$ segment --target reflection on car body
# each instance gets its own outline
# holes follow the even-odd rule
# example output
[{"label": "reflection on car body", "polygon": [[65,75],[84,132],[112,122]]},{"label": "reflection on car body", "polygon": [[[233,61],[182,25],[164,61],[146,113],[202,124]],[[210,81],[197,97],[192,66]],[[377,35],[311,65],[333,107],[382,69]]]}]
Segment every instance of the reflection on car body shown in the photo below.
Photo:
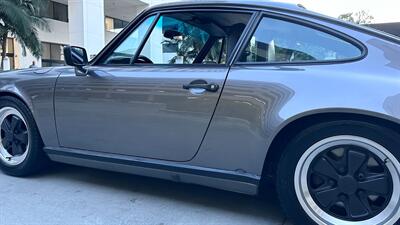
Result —
[{"label": "reflection on car body", "polygon": [[300,6],[273,2],[242,2],[231,0],[222,2],[185,2],[165,4],[147,9],[132,22],[109,44],[89,62],[84,48],[73,46],[65,46],[64,53],[67,66],[44,69],[33,69],[2,73],[0,79],[0,167],[5,173],[16,176],[26,176],[44,168],[47,160],[203,185],[253,195],[268,190],[267,184],[275,185],[282,207],[295,224],[346,224],[357,225],[396,224],[400,216],[400,153],[396,150],[400,143],[400,110],[398,110],[400,90],[400,39],[367,28],[349,24],[311,12]]}]

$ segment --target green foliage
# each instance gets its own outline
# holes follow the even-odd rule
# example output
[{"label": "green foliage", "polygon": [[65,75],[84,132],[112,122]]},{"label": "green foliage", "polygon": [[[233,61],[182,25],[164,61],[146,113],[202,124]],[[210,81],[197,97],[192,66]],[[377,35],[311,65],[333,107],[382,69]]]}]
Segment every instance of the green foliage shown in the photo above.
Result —
[{"label": "green foliage", "polygon": [[370,24],[374,19],[374,17],[365,11],[363,10],[355,13],[354,12],[348,13],[343,14],[339,16],[339,19],[358,24]]},{"label": "green foliage", "polygon": [[41,12],[46,9],[48,2],[47,0],[0,0],[0,42],[3,47],[2,55],[4,60],[6,42],[8,33],[11,33],[22,46],[24,56],[26,53],[26,48],[30,50],[35,57],[40,57],[41,53],[41,45],[38,36],[38,29],[50,31],[47,21],[41,16]]}]

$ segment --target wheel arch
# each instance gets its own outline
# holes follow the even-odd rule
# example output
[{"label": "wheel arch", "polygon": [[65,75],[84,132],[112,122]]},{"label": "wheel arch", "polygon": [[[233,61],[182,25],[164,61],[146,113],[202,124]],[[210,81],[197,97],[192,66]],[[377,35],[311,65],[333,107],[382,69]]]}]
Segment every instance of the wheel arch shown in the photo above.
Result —
[{"label": "wheel arch", "polygon": [[347,120],[365,122],[385,127],[390,129],[400,134],[400,120],[390,116],[383,114],[366,111],[355,111],[357,112],[339,111],[335,110],[330,112],[310,112],[295,116],[288,120],[281,127],[273,136],[272,140],[269,145],[267,153],[264,162],[259,190],[260,193],[267,186],[274,186],[275,182],[275,175],[278,163],[285,147],[291,139],[295,137],[298,133],[307,128],[324,122],[329,122],[341,120]]},{"label": "wheel arch", "polygon": [[32,105],[27,102],[22,95],[15,92],[10,91],[6,91],[2,90],[0,92],[0,97],[6,97],[6,96],[15,98],[19,100],[27,106],[30,110],[33,115]]},{"label": "wheel arch", "polygon": [[[35,118],[33,108],[31,104],[28,104],[28,103],[24,97],[16,92],[6,91],[1,90],[0,93],[0,98],[3,97],[11,97],[17,99],[23,103],[29,110],[31,114],[32,115],[36,126],[38,126]],[[38,129],[39,135],[42,141],[43,141],[42,135],[40,129]]]}]

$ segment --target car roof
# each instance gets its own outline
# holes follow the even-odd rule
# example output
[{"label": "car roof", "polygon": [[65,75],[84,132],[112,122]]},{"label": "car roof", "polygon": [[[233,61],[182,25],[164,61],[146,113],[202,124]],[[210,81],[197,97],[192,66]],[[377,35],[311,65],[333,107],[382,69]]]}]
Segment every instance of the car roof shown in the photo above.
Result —
[{"label": "car roof", "polygon": [[177,1],[165,3],[156,4],[154,7],[156,8],[165,6],[166,7],[170,6],[197,5],[211,4],[216,5],[225,5],[230,6],[235,5],[242,6],[257,7],[270,8],[287,10],[296,11],[303,11],[301,12],[307,11],[302,5],[298,4],[285,3],[281,2],[265,0],[248,0],[250,1],[242,0],[180,0],[182,1]]},{"label": "car roof", "polygon": [[270,9],[274,10],[291,12],[305,16],[316,18],[320,20],[327,21],[333,23],[371,35],[393,42],[400,45],[400,38],[372,28],[355,24],[331,17],[312,11],[308,10],[300,4],[285,3],[277,1],[272,0],[179,0],[171,2],[156,4],[149,8],[148,10],[172,7],[186,6],[208,6],[212,5],[224,7],[222,6],[234,6],[265,9]]}]

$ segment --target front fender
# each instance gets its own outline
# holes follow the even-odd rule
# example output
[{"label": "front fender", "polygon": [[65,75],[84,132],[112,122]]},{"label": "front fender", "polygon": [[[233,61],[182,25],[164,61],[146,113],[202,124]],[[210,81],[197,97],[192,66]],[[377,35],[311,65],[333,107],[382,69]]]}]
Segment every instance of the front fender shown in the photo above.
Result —
[{"label": "front fender", "polygon": [[0,76],[0,95],[5,96],[12,96],[17,98],[26,104],[31,111],[43,140],[45,146],[58,146],[58,142],[54,116],[54,103],[53,101],[55,84],[57,79],[60,74],[60,69],[44,68],[46,69],[33,69],[14,71],[2,73]]}]

